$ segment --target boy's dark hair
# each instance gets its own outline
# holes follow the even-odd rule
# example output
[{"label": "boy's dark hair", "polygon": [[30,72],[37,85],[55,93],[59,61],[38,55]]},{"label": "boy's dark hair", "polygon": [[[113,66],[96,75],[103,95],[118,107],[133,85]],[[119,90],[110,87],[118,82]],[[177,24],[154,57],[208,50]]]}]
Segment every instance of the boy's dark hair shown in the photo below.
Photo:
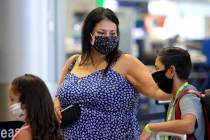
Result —
[{"label": "boy's dark hair", "polygon": [[29,124],[32,130],[32,139],[35,140],[60,140],[62,139],[59,128],[59,124],[57,120],[54,112],[54,108],[51,96],[47,87],[43,80],[42,80],[38,77],[30,74],[26,74],[24,75],[16,78],[12,81],[11,86],[11,87],[14,92],[15,93],[19,94],[20,98],[21,105],[24,105],[27,115],[27,121]]},{"label": "boy's dark hair", "polygon": [[192,67],[192,64],[190,56],[187,50],[181,49],[183,48],[173,47],[166,47],[168,48],[164,48],[159,52],[158,56],[160,57],[160,60],[165,67],[165,69],[167,69],[172,65],[174,65],[176,69],[176,72],[178,76],[181,80],[188,80]]},{"label": "boy's dark hair", "polygon": [[[83,64],[87,62],[87,61],[90,57],[91,47],[92,47],[91,42],[91,35],[96,24],[103,20],[103,19],[107,19],[114,23],[116,25],[117,29],[117,34],[119,37],[119,21],[117,17],[113,11],[107,8],[98,7],[90,12],[85,19],[83,25],[81,37],[82,43],[82,59],[81,64]],[[119,57],[121,53],[118,49],[119,46],[117,46],[111,53],[106,56],[106,61],[108,62],[108,66],[105,69],[105,73],[110,65]]]}]

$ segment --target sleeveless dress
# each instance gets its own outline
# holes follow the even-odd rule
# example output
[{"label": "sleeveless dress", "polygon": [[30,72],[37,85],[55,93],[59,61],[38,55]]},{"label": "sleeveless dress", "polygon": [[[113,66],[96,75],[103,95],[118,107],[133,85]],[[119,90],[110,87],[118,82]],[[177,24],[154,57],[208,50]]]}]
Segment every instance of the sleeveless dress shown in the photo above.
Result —
[{"label": "sleeveless dress", "polygon": [[138,140],[140,135],[140,128],[138,122],[134,113],[135,104],[137,97],[137,92],[134,88],[123,76],[112,69],[112,66],[110,66],[107,71],[106,76],[103,76],[102,70],[97,71],[92,73],[87,76],[80,78],[73,74],[69,71],[66,76],[62,84],[58,90],[58,97],[62,107],[64,108],[72,104],[78,103],[81,108],[81,115],[80,120],[73,124],[68,126],[62,130],[63,135],[65,140]]}]

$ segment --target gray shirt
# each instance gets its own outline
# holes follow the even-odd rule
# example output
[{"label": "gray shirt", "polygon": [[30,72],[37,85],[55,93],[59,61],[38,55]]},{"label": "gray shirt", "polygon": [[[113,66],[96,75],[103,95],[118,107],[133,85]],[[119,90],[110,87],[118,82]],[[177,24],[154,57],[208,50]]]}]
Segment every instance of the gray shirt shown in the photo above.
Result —
[{"label": "gray shirt", "polygon": [[[200,98],[193,94],[188,94],[184,96],[180,99],[179,105],[181,112],[181,117],[183,117],[183,116],[188,114],[192,114],[196,117],[197,123],[196,121],[197,125],[197,129],[196,127],[195,130],[194,134],[197,140],[204,140],[205,128],[204,116],[203,115],[202,106],[200,100]],[[191,86],[187,89],[194,89],[194,90],[196,89],[192,86]],[[175,110],[173,113],[173,119],[175,119]]]},{"label": "gray shirt", "polygon": [[[197,128],[196,126],[194,134],[197,140],[204,140],[205,128],[205,123],[203,114],[202,110],[202,106],[200,102],[200,98],[193,94],[188,94],[184,96],[180,99],[179,105],[181,112],[181,117],[188,114],[193,114],[196,118]],[[175,120],[175,109],[173,110],[172,119]],[[151,138],[152,140],[155,139],[156,132],[155,134],[154,132]],[[173,140],[180,140],[180,138],[174,137],[170,139]],[[193,86],[190,86],[186,89],[191,89],[196,90]],[[164,140],[164,137],[161,137],[161,140]],[[172,101],[170,104],[171,107],[172,103]]]}]

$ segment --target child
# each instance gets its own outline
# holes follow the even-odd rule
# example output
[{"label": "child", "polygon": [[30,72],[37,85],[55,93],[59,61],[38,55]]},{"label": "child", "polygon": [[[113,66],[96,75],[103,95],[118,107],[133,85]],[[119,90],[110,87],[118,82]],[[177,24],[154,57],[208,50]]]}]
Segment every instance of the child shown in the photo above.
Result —
[{"label": "child", "polygon": [[[163,131],[183,134],[187,134],[187,138],[191,138],[199,140],[204,140],[204,131],[205,133],[204,124],[204,117],[202,111],[202,106],[200,102],[200,98],[193,94],[189,94],[184,96],[180,99],[179,106],[181,113],[181,119],[177,120],[175,118],[175,110],[176,102],[180,95],[187,90],[197,90],[187,82],[191,71],[192,66],[190,57],[189,53],[185,50],[180,48],[174,47],[163,48],[159,54],[156,59],[155,64],[155,68],[157,72],[153,73],[153,77],[157,84],[158,84],[159,88],[168,93],[174,95],[169,106],[167,116],[167,121],[158,123],[150,123],[146,125],[141,135],[141,140],[145,140],[149,138],[152,132],[156,132]],[[169,138],[165,137],[165,140]]]},{"label": "child", "polygon": [[62,138],[59,129],[59,124],[54,113],[53,103],[48,89],[46,85],[39,77],[29,74],[25,74],[25,75],[15,78],[12,82],[9,91],[9,98],[11,103],[10,108],[10,110],[13,115],[17,120],[24,121],[25,123],[20,129],[13,137],[12,140],[24,140],[22,139],[29,140],[61,140]]}]

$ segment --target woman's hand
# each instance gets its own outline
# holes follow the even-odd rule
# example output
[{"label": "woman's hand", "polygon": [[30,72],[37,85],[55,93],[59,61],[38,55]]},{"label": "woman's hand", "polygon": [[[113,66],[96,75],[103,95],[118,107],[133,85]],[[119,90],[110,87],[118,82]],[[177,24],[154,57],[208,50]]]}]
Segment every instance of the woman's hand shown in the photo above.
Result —
[{"label": "woman's hand", "polygon": [[56,117],[59,123],[61,123],[62,116],[61,113],[62,108],[61,108],[59,100],[57,97],[55,97],[54,102],[54,109]]}]

